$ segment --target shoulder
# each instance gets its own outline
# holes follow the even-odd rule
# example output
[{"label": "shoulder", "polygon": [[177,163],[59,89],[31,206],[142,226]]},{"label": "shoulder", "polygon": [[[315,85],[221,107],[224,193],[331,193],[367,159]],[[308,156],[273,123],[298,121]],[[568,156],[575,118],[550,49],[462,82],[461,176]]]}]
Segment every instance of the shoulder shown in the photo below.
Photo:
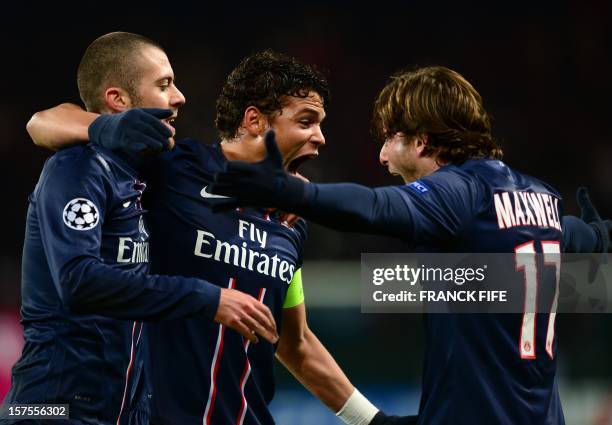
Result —
[{"label": "shoulder", "polygon": [[170,151],[166,153],[162,154],[162,156],[171,157],[175,157],[185,155],[209,155],[214,153],[219,150],[219,144],[206,144],[196,139],[190,138],[184,138],[177,142],[174,148]]},{"label": "shoulder", "polygon": [[180,167],[186,163],[195,165],[202,169],[218,168],[222,165],[223,157],[219,144],[205,144],[193,138],[186,138],[177,142],[173,150],[168,152],[162,153],[159,157],[160,162],[163,167]]},{"label": "shoulder", "polygon": [[486,185],[496,189],[500,189],[515,191],[526,191],[547,192],[557,197],[560,197],[559,192],[550,185],[537,178],[522,172],[518,171],[499,160],[475,160],[466,162],[466,171],[475,175]]},{"label": "shoulder", "polygon": [[476,193],[480,190],[480,181],[471,173],[460,166],[452,165],[447,165],[439,169],[433,173],[420,179],[403,186],[404,190],[413,194],[425,196],[431,196],[435,194],[442,195],[453,195],[464,196]]},{"label": "shoulder", "polygon": [[43,172],[43,177],[47,178],[66,179],[77,179],[70,181],[74,182],[89,179],[98,179],[110,176],[112,173],[112,160],[91,145],[79,145],[59,151],[47,160]]},{"label": "shoulder", "polygon": [[522,177],[529,185],[534,191],[541,192],[546,192],[558,198],[561,198],[559,191],[549,184],[539,179],[527,174],[521,173],[515,171],[516,173],[521,175]]},{"label": "shoulder", "polygon": [[52,207],[56,205],[64,205],[69,201],[83,200],[94,203],[99,207],[114,191],[117,186],[117,166],[113,162],[111,157],[107,157],[92,146],[75,146],[58,152],[47,160],[39,181],[34,191],[33,198],[41,207]]}]

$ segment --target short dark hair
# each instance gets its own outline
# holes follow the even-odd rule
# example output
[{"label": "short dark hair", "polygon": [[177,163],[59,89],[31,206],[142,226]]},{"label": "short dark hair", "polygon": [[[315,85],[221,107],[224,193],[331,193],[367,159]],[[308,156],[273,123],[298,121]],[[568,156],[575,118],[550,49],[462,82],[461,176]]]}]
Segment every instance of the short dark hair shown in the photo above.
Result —
[{"label": "short dark hair", "polygon": [[103,93],[106,88],[114,86],[120,87],[127,91],[130,96],[137,99],[136,85],[141,75],[141,70],[137,63],[138,53],[144,46],[152,46],[164,50],[159,44],[141,35],[124,32],[112,32],[99,37],[88,46],[80,62],[77,73],[77,82],[80,95],[88,111],[95,112],[101,112],[104,107]]},{"label": "short dark hair", "polygon": [[441,160],[457,164],[471,158],[486,157],[501,159],[502,151],[491,135],[491,121],[489,115],[484,108],[481,96],[467,80],[457,72],[442,66],[420,68],[412,71],[404,71],[394,75],[380,93],[374,105],[373,132],[377,138],[384,140],[398,133],[413,136],[420,134],[426,134],[430,137],[424,153],[429,155],[436,153]]},{"label": "short dark hair", "polygon": [[240,126],[246,109],[250,106],[255,106],[264,114],[268,116],[274,112],[282,109],[281,99],[285,96],[292,96],[304,98],[312,91],[317,93],[322,99],[324,107],[329,105],[329,91],[326,79],[322,73],[313,66],[306,65],[289,56],[270,50],[264,50],[246,57],[229,75],[216,102],[216,115],[215,124],[221,139],[230,139],[235,137]]}]

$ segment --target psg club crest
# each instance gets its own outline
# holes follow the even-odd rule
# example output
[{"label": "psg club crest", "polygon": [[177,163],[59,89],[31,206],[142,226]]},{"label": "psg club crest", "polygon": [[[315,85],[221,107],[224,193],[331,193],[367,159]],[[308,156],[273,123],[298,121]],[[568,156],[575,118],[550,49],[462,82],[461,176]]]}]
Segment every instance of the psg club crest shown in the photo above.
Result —
[{"label": "psg club crest", "polygon": [[66,226],[72,229],[81,231],[90,230],[96,227],[99,221],[99,215],[98,210],[94,203],[87,199],[83,198],[75,198],[66,204],[63,213],[63,220]]}]

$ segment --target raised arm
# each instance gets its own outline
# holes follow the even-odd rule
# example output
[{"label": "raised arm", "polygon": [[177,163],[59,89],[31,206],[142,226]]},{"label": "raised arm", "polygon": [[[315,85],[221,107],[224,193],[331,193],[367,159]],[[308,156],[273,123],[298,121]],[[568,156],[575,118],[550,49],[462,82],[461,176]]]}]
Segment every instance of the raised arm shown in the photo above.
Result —
[{"label": "raised arm", "polygon": [[265,140],[268,155],[264,160],[257,163],[249,163],[237,161],[229,162],[225,171],[215,176],[215,180],[210,192],[231,197],[219,201],[212,208],[217,211],[243,206],[276,207],[337,230],[354,232],[357,227],[359,232],[400,237],[404,239],[410,239],[414,227],[411,215],[406,212],[406,205],[399,191],[395,187],[372,188],[350,183],[326,184],[311,184],[285,172],[282,165],[282,158],[275,141],[274,133],[271,129],[266,135]]},{"label": "raised arm", "polygon": [[106,114],[98,114],[85,111],[77,105],[66,103],[50,109],[35,113],[27,124],[27,130],[36,145],[55,151],[78,144],[84,144],[90,141],[105,148],[112,150],[118,150],[139,157],[143,154],[157,153],[165,149],[171,149],[174,145],[174,128],[162,120],[171,117],[172,111],[167,109],[151,108],[132,108],[120,113]]},{"label": "raised arm", "polygon": [[71,146],[85,143],[89,140],[88,133],[89,125],[100,115],[83,110],[79,105],[68,103],[64,103],[49,109],[37,112],[31,117],[26,126],[28,133],[36,145],[54,151]]}]

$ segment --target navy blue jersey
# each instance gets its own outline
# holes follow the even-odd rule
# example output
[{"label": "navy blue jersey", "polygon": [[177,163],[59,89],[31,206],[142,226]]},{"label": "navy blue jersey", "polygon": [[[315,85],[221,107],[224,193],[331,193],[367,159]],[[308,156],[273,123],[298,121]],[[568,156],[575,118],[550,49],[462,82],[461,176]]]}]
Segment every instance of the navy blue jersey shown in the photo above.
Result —
[{"label": "navy blue jersey", "polygon": [[[561,241],[561,202],[559,194],[549,186],[533,178],[517,172],[496,159],[469,160],[461,166],[446,166],[426,177],[407,185],[372,189],[352,184],[307,185],[303,204],[293,209],[296,213],[337,229],[385,234],[403,239],[417,252],[549,253],[559,254]],[[546,311],[536,314],[425,314],[426,344],[422,399],[420,405],[419,424],[476,424],[480,425],[549,424],[559,425],[564,423],[555,377],[556,363],[555,315]],[[539,287],[555,289],[558,269],[548,264],[540,274]],[[525,267],[517,269],[517,276],[526,271]],[[534,268],[528,271],[533,276]]]},{"label": "navy blue jersey", "polygon": [[139,396],[142,362],[138,352],[142,342],[142,324],[133,320],[151,320],[201,315],[210,318],[215,313],[219,294],[218,288],[197,279],[147,275],[149,257],[148,234],[143,218],[145,213],[140,204],[145,185],[136,178],[136,173],[128,164],[104,149],[89,145],[70,148],[57,153],[47,161],[35,190],[30,197],[22,264],[22,321],[24,328],[25,344],[22,355],[13,368],[11,388],[5,403],[70,403],[70,417],[94,424],[115,424],[128,407]]},{"label": "navy blue jersey", "polygon": [[[563,416],[556,383],[556,364],[555,313],[543,312],[535,314],[430,314],[425,316],[426,346],[419,424],[564,424]],[[414,225],[413,240],[419,251],[537,253],[559,254],[561,239],[561,202],[559,194],[548,185],[511,169],[498,160],[472,160],[459,167],[449,166],[401,189]],[[546,272],[540,271],[541,281],[537,284],[544,288],[556,288],[555,267],[546,267]]]},{"label": "navy blue jersey", "polygon": [[[301,265],[302,247],[306,234],[305,223],[301,220],[293,229],[280,224],[277,215],[261,210],[247,209],[215,214],[210,208],[220,198],[206,191],[215,173],[222,169],[226,161],[219,145],[204,146],[193,140],[187,140],[177,144],[173,151],[161,156],[147,205],[150,210],[152,269],[155,273],[176,273],[203,278],[222,287],[236,288],[259,299],[271,309],[278,327],[282,326],[281,313],[286,293],[293,276]],[[250,344],[238,333],[208,320],[191,319],[156,323],[149,326],[153,387],[153,424],[274,424],[267,407],[274,394],[274,346],[262,339],[256,344]]]}]

